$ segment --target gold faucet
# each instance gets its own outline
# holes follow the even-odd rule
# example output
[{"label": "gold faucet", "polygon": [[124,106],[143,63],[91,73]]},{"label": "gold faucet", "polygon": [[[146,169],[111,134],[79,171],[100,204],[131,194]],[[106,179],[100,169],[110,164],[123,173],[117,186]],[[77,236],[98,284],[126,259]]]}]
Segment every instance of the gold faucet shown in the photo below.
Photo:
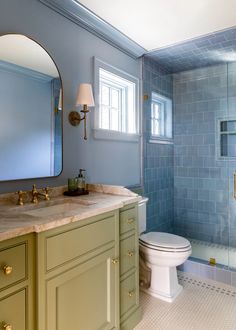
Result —
[{"label": "gold faucet", "polygon": [[32,200],[31,202],[35,204],[38,203],[38,197],[43,197],[45,201],[46,200],[50,200],[49,193],[49,188],[47,187],[42,189],[46,192],[44,193],[38,192],[36,188],[36,187],[35,183],[32,188]]}]

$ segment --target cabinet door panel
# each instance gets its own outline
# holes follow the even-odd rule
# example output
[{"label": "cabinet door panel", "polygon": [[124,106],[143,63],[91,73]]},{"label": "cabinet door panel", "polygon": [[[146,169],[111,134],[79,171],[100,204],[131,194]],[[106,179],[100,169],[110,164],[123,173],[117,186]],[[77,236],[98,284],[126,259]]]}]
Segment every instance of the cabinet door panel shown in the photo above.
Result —
[{"label": "cabinet door panel", "polygon": [[118,320],[117,314],[118,302],[118,264],[114,265],[111,260],[115,253],[115,249],[113,248],[90,260],[52,279],[47,282],[47,326],[46,330],[85,329],[87,330],[110,329],[118,328],[117,324]]},{"label": "cabinet door panel", "polygon": [[131,236],[125,238],[120,241],[120,276],[121,276],[128,271],[132,270],[130,269],[135,269],[136,265],[136,250],[135,235],[131,235]]},{"label": "cabinet door panel", "polygon": [[[26,244],[24,243],[17,246],[14,246],[0,251],[0,291],[5,288],[18,282],[26,279]],[[4,274],[4,266],[8,266],[12,267],[12,272],[8,275]]]},{"label": "cabinet door panel", "polygon": [[122,210],[120,213],[120,234],[122,234],[130,230],[134,230],[136,227],[137,219],[137,215],[136,208],[134,207],[131,208],[126,210]]},{"label": "cabinet door panel", "polygon": [[137,272],[135,272],[135,273],[128,277],[120,283],[120,303],[121,321],[122,321],[127,318],[127,316],[131,314],[134,310],[138,308],[139,304],[139,291],[138,293],[139,288],[137,285]]},{"label": "cabinet door panel", "polygon": [[[77,228],[46,238],[46,255],[47,271],[59,266],[76,258],[86,253],[110,242],[115,241],[116,235],[114,223],[116,217],[110,216],[102,220],[79,228]],[[63,245],[64,249],[60,250]],[[62,253],[58,253],[59,250]]]},{"label": "cabinet door panel", "polygon": [[0,328],[2,325],[2,327],[6,324],[12,325],[12,329],[21,330],[25,330],[29,328],[27,327],[26,326],[26,291],[24,288],[23,290],[8,296],[0,300]]}]

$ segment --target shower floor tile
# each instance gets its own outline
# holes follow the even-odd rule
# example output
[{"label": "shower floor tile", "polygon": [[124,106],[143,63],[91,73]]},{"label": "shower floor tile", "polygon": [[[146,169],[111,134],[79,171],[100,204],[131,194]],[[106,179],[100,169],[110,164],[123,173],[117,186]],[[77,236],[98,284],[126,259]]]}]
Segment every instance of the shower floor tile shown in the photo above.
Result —
[{"label": "shower floor tile", "polygon": [[160,300],[141,292],[140,295],[140,301],[143,313],[143,318],[139,324],[133,330],[236,330],[236,288],[231,286],[225,285],[221,283],[190,275],[182,272],[178,272],[179,276],[179,280],[184,289],[175,301],[171,304]]}]

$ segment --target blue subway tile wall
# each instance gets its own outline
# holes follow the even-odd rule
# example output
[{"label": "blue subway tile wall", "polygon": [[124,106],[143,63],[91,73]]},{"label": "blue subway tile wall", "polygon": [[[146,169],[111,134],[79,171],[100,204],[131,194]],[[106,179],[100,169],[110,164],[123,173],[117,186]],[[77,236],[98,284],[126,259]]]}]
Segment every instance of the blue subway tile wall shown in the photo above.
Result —
[{"label": "blue subway tile wall", "polygon": [[[236,72],[233,65],[222,64],[173,74],[174,98],[174,232],[180,235],[219,244],[232,245],[236,243],[235,237],[229,237],[229,228],[236,233],[236,227],[229,226],[229,203],[233,204],[233,194],[229,194],[229,176],[233,174],[230,164],[229,160],[218,158],[217,151],[219,147],[217,138],[218,130],[217,121],[221,118],[229,118],[228,99],[229,89],[234,90],[232,86],[236,86]],[[231,212],[231,218],[236,213]],[[233,109],[236,115],[236,108]]]},{"label": "blue subway tile wall", "polygon": [[174,73],[192,69],[202,67],[228,62],[235,61],[236,57],[235,53],[236,49],[236,27],[234,27],[229,29],[217,32],[201,37],[196,38],[185,42],[153,51],[148,56],[153,59],[161,66],[166,68],[170,71]]},{"label": "blue subway tile wall", "polygon": [[174,180],[173,145],[167,144],[150,143],[151,117],[151,96],[152,92],[155,92],[172,99],[173,91],[172,75],[168,71],[161,68],[160,66],[150,59],[144,57],[143,62],[143,91],[144,95],[148,95],[148,99],[144,103],[143,111],[144,113],[143,117],[144,149],[144,193],[149,199],[147,207],[147,230],[154,230],[171,232],[173,227],[173,207],[174,197],[173,192]]}]

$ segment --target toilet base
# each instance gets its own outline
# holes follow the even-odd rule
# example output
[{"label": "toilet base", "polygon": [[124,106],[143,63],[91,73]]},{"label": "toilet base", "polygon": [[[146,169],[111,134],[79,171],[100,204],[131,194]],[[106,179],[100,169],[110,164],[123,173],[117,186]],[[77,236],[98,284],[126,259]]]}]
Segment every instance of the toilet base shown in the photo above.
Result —
[{"label": "toilet base", "polygon": [[150,286],[147,290],[146,292],[153,296],[168,302],[173,302],[182,290],[183,289],[181,285],[179,285],[177,275],[176,267],[174,267],[158,266],[153,264],[147,263],[148,265],[151,269],[151,281]]},{"label": "toilet base", "polygon": [[140,290],[154,297],[170,303],[172,303],[177,297],[181,292],[183,289],[184,288],[180,285],[178,285],[178,288],[172,296],[168,295],[162,292],[155,291],[150,288],[149,289],[145,289],[141,287],[140,286]]}]

